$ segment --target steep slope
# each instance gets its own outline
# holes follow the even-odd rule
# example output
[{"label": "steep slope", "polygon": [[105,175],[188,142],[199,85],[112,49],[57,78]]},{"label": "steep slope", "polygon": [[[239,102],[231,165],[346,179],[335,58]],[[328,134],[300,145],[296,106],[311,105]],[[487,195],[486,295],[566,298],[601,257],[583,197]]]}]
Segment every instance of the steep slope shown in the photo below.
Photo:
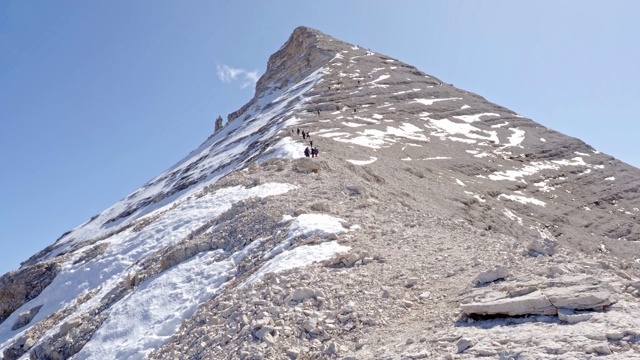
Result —
[{"label": "steep slope", "polygon": [[[549,129],[471,93],[456,88],[395,59],[336,40],[311,28],[299,27],[270,59],[251,102],[229,115],[227,124],[187,157],[120,202],[71,231],[0,279],[0,347],[4,358],[301,358],[310,357],[403,358],[499,356],[544,357],[618,353],[627,357],[637,351],[640,338],[638,263],[640,171],[593,149],[585,143]],[[321,151],[318,158],[302,158],[309,140]],[[309,131],[312,136],[304,140],[297,130]]]}]

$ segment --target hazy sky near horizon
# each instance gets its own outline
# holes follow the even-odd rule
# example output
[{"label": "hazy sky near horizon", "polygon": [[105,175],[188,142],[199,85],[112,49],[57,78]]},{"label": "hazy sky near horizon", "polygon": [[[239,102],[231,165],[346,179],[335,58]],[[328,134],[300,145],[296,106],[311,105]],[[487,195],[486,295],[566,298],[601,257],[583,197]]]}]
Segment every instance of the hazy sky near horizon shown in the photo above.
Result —
[{"label": "hazy sky near horizon", "polygon": [[577,0],[557,1],[381,1],[188,1],[52,1],[10,0],[0,2],[0,191],[0,274],[16,268],[33,254],[51,244],[65,231],[77,226],[129,194],[196,148],[213,130],[215,118],[238,109],[253,97],[254,83],[265,70],[268,57],[280,48],[296,26],[307,25],[341,40],[396,58],[459,88],[468,90],[555,130],[579,138],[603,152],[639,168],[640,160],[638,141],[640,105],[640,45],[639,2],[630,0],[609,2]]}]

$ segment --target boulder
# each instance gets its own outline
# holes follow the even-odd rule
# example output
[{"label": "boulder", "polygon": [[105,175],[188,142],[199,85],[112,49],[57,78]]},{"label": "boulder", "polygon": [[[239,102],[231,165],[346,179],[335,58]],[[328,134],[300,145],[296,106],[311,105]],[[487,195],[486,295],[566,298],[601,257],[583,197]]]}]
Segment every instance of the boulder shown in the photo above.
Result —
[{"label": "boulder", "polygon": [[18,319],[14,325],[12,326],[12,330],[16,330],[23,327],[31,322],[31,321],[39,311],[42,307],[42,305],[40,305],[33,308],[18,315]]},{"label": "boulder", "polygon": [[74,328],[79,326],[82,322],[81,318],[74,318],[62,324],[60,328],[60,334],[63,335],[67,334],[68,332]]},{"label": "boulder", "polygon": [[315,317],[311,317],[304,321],[302,325],[303,329],[307,331],[308,332],[312,332],[317,326],[317,318]]},{"label": "boulder", "polygon": [[405,287],[410,288],[418,284],[418,278],[410,278],[405,281]]},{"label": "boulder", "polygon": [[541,255],[547,255],[551,256],[555,253],[555,249],[558,245],[557,241],[545,238],[544,240],[534,240],[527,244],[527,249],[534,255],[540,254]]},{"label": "boulder", "polygon": [[315,298],[315,290],[312,289],[307,287],[303,287],[301,288],[297,288],[292,295],[291,298],[294,301],[303,301],[310,298],[312,299]]},{"label": "boulder", "polygon": [[265,336],[268,334],[269,334],[274,331],[274,328],[270,326],[266,325],[262,327],[254,333],[254,336],[260,340],[264,340]]},{"label": "boulder", "polygon": [[296,348],[290,348],[286,350],[286,354],[289,358],[289,359],[293,360],[297,359],[300,355],[300,350]]},{"label": "boulder", "polygon": [[503,266],[497,266],[499,267],[482,272],[473,280],[476,285],[480,285],[492,282],[497,280],[506,278],[509,274],[509,270]]},{"label": "boulder", "polygon": [[580,322],[587,321],[591,319],[592,315],[583,313],[581,314],[576,314],[573,310],[569,309],[560,308],[558,311],[558,317],[561,321],[566,322],[570,324],[575,324]]},{"label": "boulder", "polygon": [[463,338],[457,342],[457,352],[460,353],[464,352],[464,351],[473,346],[473,341],[469,339]]},{"label": "boulder", "polygon": [[338,345],[333,341],[331,341],[326,347],[324,351],[324,353],[330,356],[339,354],[338,353]]}]

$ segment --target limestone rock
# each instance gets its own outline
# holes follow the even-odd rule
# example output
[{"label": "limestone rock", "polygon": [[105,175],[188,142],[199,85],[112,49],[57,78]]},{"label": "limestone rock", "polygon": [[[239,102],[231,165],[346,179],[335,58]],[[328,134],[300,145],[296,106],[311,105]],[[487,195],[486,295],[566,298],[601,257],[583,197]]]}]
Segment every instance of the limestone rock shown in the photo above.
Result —
[{"label": "limestone rock", "polygon": [[[509,316],[532,315],[549,315],[558,314],[558,309],[583,310],[600,310],[614,303],[615,299],[610,291],[608,291],[605,285],[592,278],[581,276],[576,277],[564,276],[549,282],[536,284],[530,283],[519,284],[521,291],[512,291],[516,284],[505,285],[503,291],[480,288],[471,291],[470,295],[475,301],[464,302],[459,306],[466,315],[498,315]],[[563,317],[569,315],[564,312]],[[576,317],[575,320],[584,317]]]},{"label": "limestone rock", "polygon": [[515,298],[507,298],[505,297],[490,301],[465,304],[460,305],[462,311],[468,315],[501,315],[510,316],[531,315],[556,314],[557,310],[542,292],[536,292]]},{"label": "limestone rock", "polygon": [[30,323],[33,318],[39,311],[42,307],[42,305],[33,308],[25,312],[19,314],[17,322],[13,325],[12,330],[16,330],[21,328]]},{"label": "limestone rock", "polygon": [[293,360],[297,359],[300,355],[300,350],[296,348],[289,348],[286,350],[286,354],[289,358],[289,359]]},{"label": "limestone rock", "polygon": [[308,331],[306,332],[311,332],[315,330],[317,326],[317,318],[315,317],[311,317],[304,321],[304,322],[302,326],[304,330]]},{"label": "limestone rock", "polygon": [[474,280],[475,284],[479,285],[492,282],[506,277],[509,275],[509,271],[506,267],[502,266],[497,267],[480,273]]},{"label": "limestone rock", "polygon": [[527,250],[535,254],[548,255],[553,255],[555,252],[558,245],[557,241],[552,240],[547,238],[543,240],[532,240],[527,246]]},{"label": "limestone rock", "polygon": [[74,328],[79,326],[82,322],[82,319],[78,318],[74,318],[62,324],[60,328],[60,334],[63,335],[67,334],[68,332]]},{"label": "limestone rock", "polygon": [[262,326],[259,330],[254,333],[254,336],[260,340],[263,340],[266,335],[272,333],[274,330],[274,328],[270,326],[266,325],[264,326]]},{"label": "limestone rock", "polygon": [[546,292],[547,296],[553,305],[559,308],[576,309],[596,309],[610,305],[615,302],[610,291],[603,288],[599,289],[594,289],[590,286],[576,286],[569,289],[555,288]]},{"label": "limestone rock", "polygon": [[457,341],[457,352],[460,353],[464,352],[464,351],[473,346],[473,341],[469,339],[463,338]]},{"label": "limestone rock", "polygon": [[311,299],[315,298],[315,295],[316,291],[310,288],[305,287],[303,288],[297,288],[292,295],[291,299],[294,301],[302,301],[306,299]]},{"label": "limestone rock", "polygon": [[590,320],[593,315],[584,313],[580,314],[576,314],[573,310],[569,309],[561,308],[557,310],[559,319],[570,324],[575,324],[581,322]]}]

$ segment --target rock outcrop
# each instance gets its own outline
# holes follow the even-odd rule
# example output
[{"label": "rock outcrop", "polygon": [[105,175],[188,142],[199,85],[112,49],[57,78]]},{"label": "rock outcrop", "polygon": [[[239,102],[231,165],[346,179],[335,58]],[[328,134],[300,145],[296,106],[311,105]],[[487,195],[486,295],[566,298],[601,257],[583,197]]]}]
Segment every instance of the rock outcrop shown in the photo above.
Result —
[{"label": "rock outcrop", "polygon": [[[0,319],[7,317],[22,305],[35,298],[51,283],[61,268],[60,264],[55,261],[48,261],[26,266],[18,270],[3,275],[0,279]],[[22,316],[20,323],[25,322],[26,316]]]},{"label": "rock outcrop", "polygon": [[219,116],[216,118],[214,132],[218,132],[222,127],[223,123],[223,120],[221,116]]},{"label": "rock outcrop", "polygon": [[572,310],[597,310],[601,311],[615,302],[615,298],[607,285],[600,280],[590,276],[563,276],[539,282],[533,281],[509,281],[491,288],[484,288],[475,290],[468,295],[474,301],[467,303],[462,303],[460,307],[467,316],[513,316],[536,315],[558,315],[563,309]]}]

